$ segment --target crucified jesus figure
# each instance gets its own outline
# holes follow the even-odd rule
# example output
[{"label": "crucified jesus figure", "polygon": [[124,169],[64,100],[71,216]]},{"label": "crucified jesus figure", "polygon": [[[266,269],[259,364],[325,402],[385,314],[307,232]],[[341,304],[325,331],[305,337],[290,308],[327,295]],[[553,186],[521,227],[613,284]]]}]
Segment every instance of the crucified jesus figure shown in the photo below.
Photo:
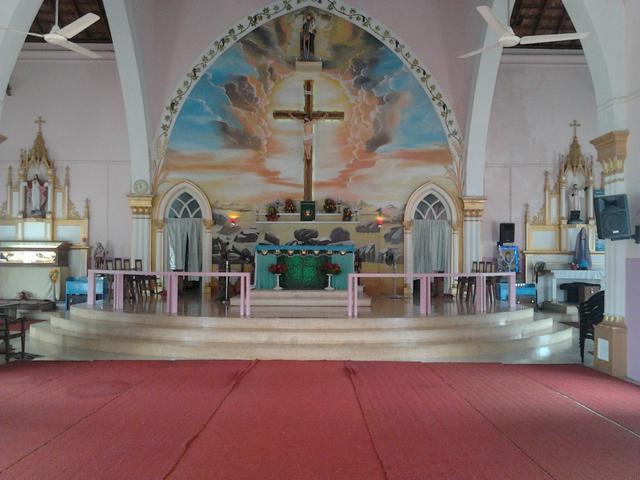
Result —
[{"label": "crucified jesus figure", "polygon": [[300,111],[284,110],[278,110],[273,112],[274,119],[291,119],[303,122],[303,136],[304,158],[304,201],[312,201],[313,173],[313,158],[314,126],[315,122],[321,120],[344,120],[344,112],[326,111],[318,111],[314,110],[313,101],[313,80],[304,80],[304,110]]}]

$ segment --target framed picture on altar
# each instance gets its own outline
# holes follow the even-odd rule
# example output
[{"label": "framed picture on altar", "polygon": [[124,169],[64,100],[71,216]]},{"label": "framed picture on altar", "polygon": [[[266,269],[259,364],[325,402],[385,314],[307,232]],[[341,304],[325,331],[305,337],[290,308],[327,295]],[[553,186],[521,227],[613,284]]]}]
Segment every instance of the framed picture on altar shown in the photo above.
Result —
[{"label": "framed picture on altar", "polygon": [[315,201],[300,201],[300,221],[314,221],[316,214],[316,206]]},{"label": "framed picture on altar", "polygon": [[519,250],[518,246],[514,245],[498,245],[498,253],[497,266],[499,272],[514,272],[519,273]]}]

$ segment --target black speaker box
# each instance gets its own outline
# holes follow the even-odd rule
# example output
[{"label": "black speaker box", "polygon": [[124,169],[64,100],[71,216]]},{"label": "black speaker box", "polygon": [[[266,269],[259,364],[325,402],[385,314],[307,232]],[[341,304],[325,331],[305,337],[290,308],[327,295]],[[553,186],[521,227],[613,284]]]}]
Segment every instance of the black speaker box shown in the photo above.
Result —
[{"label": "black speaker box", "polygon": [[594,197],[594,205],[597,227],[597,234],[600,239],[604,239],[619,240],[631,238],[630,227],[630,223],[627,194],[620,194],[618,195],[611,195]]},{"label": "black speaker box", "polygon": [[515,223],[500,223],[499,230],[499,243],[501,244],[510,243],[514,243],[515,239]]}]

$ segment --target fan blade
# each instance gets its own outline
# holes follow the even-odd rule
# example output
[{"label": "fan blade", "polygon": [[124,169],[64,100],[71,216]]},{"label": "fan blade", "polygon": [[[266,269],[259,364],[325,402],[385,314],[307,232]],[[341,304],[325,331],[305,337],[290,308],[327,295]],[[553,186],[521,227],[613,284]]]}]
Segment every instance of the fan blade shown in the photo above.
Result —
[{"label": "fan blade", "polygon": [[472,56],[480,54],[486,51],[492,50],[500,46],[499,42],[494,44],[477,50],[476,50],[466,53],[462,55],[458,56],[458,58],[462,59],[471,57]]},{"label": "fan blade", "polygon": [[100,20],[99,16],[93,13],[89,13],[60,29],[59,33],[68,39],[73,37],[95,23]]},{"label": "fan blade", "polygon": [[32,36],[42,38],[44,37],[44,35],[35,33],[27,32],[25,32],[10,28],[6,27],[0,27],[0,30],[4,30],[16,33]]},{"label": "fan blade", "polygon": [[496,32],[499,36],[510,35],[513,33],[508,29],[488,6],[479,6],[476,7],[478,11],[482,16],[488,24],[490,28]]},{"label": "fan blade", "polygon": [[544,35],[528,36],[522,37],[520,41],[520,45],[536,44],[543,43],[555,42],[559,41],[580,40],[585,38],[589,35],[588,31],[587,33],[578,33],[558,34]]},{"label": "fan blade", "polygon": [[96,59],[102,58],[102,56],[92,51],[72,42],[68,41],[60,42],[55,44],[58,45],[83,55],[91,58]]}]

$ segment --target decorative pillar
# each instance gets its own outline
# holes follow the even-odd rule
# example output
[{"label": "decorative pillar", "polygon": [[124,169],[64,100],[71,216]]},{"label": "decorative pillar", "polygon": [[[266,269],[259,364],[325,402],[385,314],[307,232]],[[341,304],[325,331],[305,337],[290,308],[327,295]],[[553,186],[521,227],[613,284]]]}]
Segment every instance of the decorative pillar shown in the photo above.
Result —
[{"label": "decorative pillar", "polygon": [[133,264],[136,259],[142,259],[143,270],[149,271],[151,266],[151,215],[154,195],[148,194],[128,194],[128,200],[132,215],[131,248],[131,259]]},{"label": "decorative pillar", "polygon": [[[404,273],[409,274],[413,273],[413,249],[412,236],[413,220],[403,221],[404,241]],[[404,278],[404,287],[403,294],[405,298],[411,298],[413,293],[413,281],[409,278]]]},{"label": "decorative pillar", "polygon": [[481,225],[483,212],[486,199],[485,197],[463,197],[463,246],[463,270],[470,273],[472,266],[472,262],[481,260]]},{"label": "decorative pillar", "polygon": [[[625,322],[625,270],[626,242],[605,240],[605,277],[604,281],[605,297],[605,315],[602,323],[595,328],[595,357],[594,364],[595,368],[613,376],[622,377],[626,376],[627,362],[627,328]],[[627,154],[627,148],[628,130],[610,132],[591,141],[597,151],[598,159],[602,166],[604,178],[605,194],[609,195],[626,193],[624,172],[624,165]]]},{"label": "decorative pillar", "polygon": [[[214,225],[213,219],[204,219],[203,223],[202,256],[202,272],[212,272],[212,240],[213,234],[212,229]],[[211,277],[203,277],[203,286],[202,291],[203,295],[211,293],[212,279]]]}]

